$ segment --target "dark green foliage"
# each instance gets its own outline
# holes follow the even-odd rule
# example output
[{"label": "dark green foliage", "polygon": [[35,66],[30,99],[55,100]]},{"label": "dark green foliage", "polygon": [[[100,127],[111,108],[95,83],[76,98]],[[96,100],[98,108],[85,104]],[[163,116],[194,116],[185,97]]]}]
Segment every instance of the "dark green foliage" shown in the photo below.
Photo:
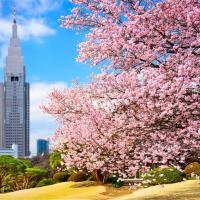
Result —
[{"label": "dark green foliage", "polygon": [[48,176],[48,170],[38,168],[34,167],[35,168],[27,168],[25,172],[25,173],[27,176],[36,177],[36,176],[39,177],[43,177]]},{"label": "dark green foliage", "polygon": [[3,186],[2,188],[1,186],[0,193],[2,193],[13,192],[13,190],[8,186]]},{"label": "dark green foliage", "polygon": [[53,179],[57,182],[63,182],[67,181],[70,176],[69,172],[58,172],[53,175]]},{"label": "dark green foliage", "polygon": [[[30,168],[34,166],[31,164],[30,160],[22,159],[20,161],[22,161],[24,165],[26,166],[26,168]],[[19,159],[18,159],[19,160]]]},{"label": "dark green foliage", "polygon": [[56,183],[56,181],[52,179],[48,178],[50,179],[45,178],[40,181],[39,182],[36,187],[41,187],[51,185]]},{"label": "dark green foliage", "polygon": [[28,168],[24,170],[26,171],[22,173],[22,172],[7,175],[3,183],[3,187],[9,188],[10,191],[14,191],[19,190],[31,188],[35,187],[41,179],[48,176],[48,171],[43,169],[35,168]]},{"label": "dark green foliage", "polygon": [[[9,164],[5,163],[7,164],[0,164],[0,188],[2,188],[3,186],[7,186],[5,184],[5,182],[8,176],[17,174],[17,169],[15,165],[13,164]],[[4,187],[3,191],[5,191],[5,187]]]},{"label": "dark green foliage", "polygon": [[90,175],[87,180],[90,181],[96,181],[96,179],[95,174],[90,174]]},{"label": "dark green foliage", "polygon": [[13,191],[30,188],[35,187],[39,181],[43,178],[47,178],[49,174],[48,171],[43,169],[32,167],[32,166],[30,162],[31,161],[25,160],[16,159],[11,156],[0,156],[0,186],[1,192]]},{"label": "dark green foliage", "polygon": [[111,183],[113,187],[118,188],[122,187],[123,186],[123,182],[117,179],[119,178],[116,176],[110,175],[107,180],[107,183]]},{"label": "dark green foliage", "polygon": [[107,183],[112,183],[113,184],[117,182],[118,178],[117,176],[110,175],[107,180]]},{"label": "dark green foliage", "polygon": [[48,177],[48,170],[38,168],[34,167],[32,168],[26,168],[25,172],[22,174],[18,174],[20,175],[16,176],[15,181],[17,181],[21,188],[19,189],[26,189],[35,187],[40,180],[44,178]]},{"label": "dark green foliage", "polygon": [[43,178],[47,178],[49,174],[48,171],[48,170],[38,168],[34,167],[35,168],[27,168],[23,176],[27,183],[27,186],[28,188],[35,187],[38,182],[39,181]]},{"label": "dark green foliage", "polygon": [[53,151],[55,152],[51,154],[49,158],[50,165],[52,168],[52,169],[56,171],[60,166],[61,168],[61,161],[62,161],[61,157],[61,153],[58,151]]},{"label": "dark green foliage", "polygon": [[68,180],[70,181],[77,182],[86,181],[88,179],[89,175],[82,171],[78,171],[80,172],[76,172],[72,173]]},{"label": "dark green foliage", "polygon": [[147,184],[152,185],[163,184],[179,182],[183,180],[184,176],[185,175],[176,168],[171,166],[163,169],[159,168],[154,168],[156,169],[152,170],[148,173],[143,176],[145,177],[143,177]]},{"label": "dark green foliage", "polygon": [[3,187],[1,189],[2,192],[7,192],[14,191],[22,189],[24,189],[24,187],[22,187],[22,185],[25,186],[25,183],[23,173],[19,173],[11,174],[11,173],[7,175],[4,180],[2,185]]},{"label": "dark green foliage", "polygon": [[200,164],[198,162],[194,162],[192,163],[191,163],[185,167],[184,172],[187,176],[188,177],[190,177],[192,173],[193,174],[200,176]]},{"label": "dark green foliage", "polygon": [[123,186],[123,182],[121,181],[117,181],[117,182],[112,184],[113,187],[118,188],[122,187]]},{"label": "dark green foliage", "polygon": [[19,171],[21,172],[25,170],[30,163],[27,162],[29,161],[24,160],[16,159],[11,156],[3,155],[1,156],[0,157],[0,165],[6,164],[10,165],[14,165],[19,173]]},{"label": "dark green foliage", "polygon": [[13,158],[12,156],[3,155],[1,156],[0,157],[0,188],[2,188],[4,184],[6,177],[12,175],[12,176],[16,176],[19,173],[23,173],[25,170],[28,164],[26,161],[18,159]]}]

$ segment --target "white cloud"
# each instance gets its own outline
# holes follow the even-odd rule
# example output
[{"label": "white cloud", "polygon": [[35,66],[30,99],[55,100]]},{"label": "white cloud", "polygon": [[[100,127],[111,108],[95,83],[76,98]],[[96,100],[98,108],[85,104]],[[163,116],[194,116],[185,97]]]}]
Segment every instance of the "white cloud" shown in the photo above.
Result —
[{"label": "white cloud", "polygon": [[8,38],[11,34],[12,27],[12,23],[10,21],[3,18],[0,18],[0,41],[2,41],[6,38]]},{"label": "white cloud", "polygon": [[[18,26],[19,38],[21,39],[38,38],[46,36],[55,34],[55,30],[49,27],[45,24],[44,20],[40,19],[32,18],[27,20],[22,17],[20,17],[20,23],[19,21]],[[0,41],[4,41],[6,39],[10,38],[12,31],[12,21],[4,18],[0,18]]]},{"label": "white cloud", "polygon": [[[25,40],[32,39],[36,39],[37,41],[41,41],[42,38],[46,36],[50,36],[54,34],[55,34],[55,30],[51,28],[46,25],[44,20],[34,18],[26,19],[21,16],[19,19],[18,26],[19,38]],[[12,29],[12,24],[11,20],[4,18],[0,18],[0,66],[2,67],[7,53],[7,49],[10,37],[11,37]]]},{"label": "white cloud", "polygon": [[30,87],[30,102],[31,108],[30,112],[31,120],[32,122],[43,121],[48,121],[46,122],[52,121],[52,118],[48,115],[44,113],[40,110],[39,106],[47,102],[48,100],[47,98],[49,93],[55,88],[59,89],[63,89],[67,87],[65,83],[63,82],[50,83],[40,82],[35,82],[37,83],[32,83]]},{"label": "white cloud", "polygon": [[36,154],[36,139],[41,138],[46,138],[51,136],[54,132],[57,126],[57,124],[53,117],[43,112],[40,108],[41,105],[47,103],[48,101],[47,97],[50,92],[54,89],[63,89],[67,87],[67,85],[63,82],[48,83],[42,82],[36,82],[31,84],[30,89],[30,120],[31,124],[30,139],[30,145],[32,154]]},{"label": "white cloud", "polygon": [[44,20],[39,19],[35,19],[33,18],[26,21],[26,22],[19,25],[19,37],[21,37],[23,39],[28,39],[32,37],[33,38],[38,38],[46,36],[55,34],[55,30],[51,28],[46,25],[45,24]]},{"label": "white cloud", "polygon": [[27,14],[32,15],[36,15],[44,13],[50,11],[58,9],[63,4],[64,0],[32,0],[15,0],[17,8],[26,12]]}]

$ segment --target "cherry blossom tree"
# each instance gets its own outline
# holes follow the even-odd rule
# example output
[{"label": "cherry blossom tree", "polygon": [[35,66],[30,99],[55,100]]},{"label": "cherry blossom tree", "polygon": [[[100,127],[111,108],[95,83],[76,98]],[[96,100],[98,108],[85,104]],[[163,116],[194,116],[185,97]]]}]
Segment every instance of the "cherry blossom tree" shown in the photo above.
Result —
[{"label": "cherry blossom tree", "polygon": [[[157,70],[144,71],[145,85],[137,78],[137,74],[134,70],[130,73],[124,72],[117,76],[105,73],[97,77],[95,82],[91,83],[86,87],[78,87],[61,91],[55,91],[50,94],[50,102],[45,111],[55,116],[61,123],[62,127],[58,129],[54,137],[57,144],[55,148],[61,150],[65,164],[68,168],[75,166],[80,169],[86,169],[90,171],[101,170],[105,176],[109,173],[120,174],[121,176],[134,175],[138,169],[146,170],[153,163],[160,165],[177,165],[183,162],[192,149],[198,149],[200,144],[199,121],[199,94],[196,87],[191,86],[185,87],[187,82],[180,81],[179,77],[172,81],[166,81],[167,76]],[[191,74],[196,74],[195,70]]]},{"label": "cherry blossom tree", "polygon": [[152,163],[159,165],[178,165],[184,162],[191,150],[198,149],[200,145],[200,50],[200,3],[196,0],[168,0],[163,2],[124,0],[72,0],[76,5],[70,16],[62,17],[62,26],[69,28],[75,27],[79,29],[88,28],[87,41],[80,45],[78,60],[82,62],[89,60],[94,64],[103,63],[110,63],[106,66],[114,71],[110,74],[104,69],[100,75],[95,76],[92,82],[85,85],[77,86],[60,91],[56,90],[49,95],[49,104],[43,107],[44,111],[55,116],[61,125],[54,135],[55,148],[61,151],[65,166],[69,168],[73,166],[91,171],[96,171],[98,179],[102,173],[105,179],[109,173],[116,174],[122,177],[134,176],[138,170],[147,170]]}]

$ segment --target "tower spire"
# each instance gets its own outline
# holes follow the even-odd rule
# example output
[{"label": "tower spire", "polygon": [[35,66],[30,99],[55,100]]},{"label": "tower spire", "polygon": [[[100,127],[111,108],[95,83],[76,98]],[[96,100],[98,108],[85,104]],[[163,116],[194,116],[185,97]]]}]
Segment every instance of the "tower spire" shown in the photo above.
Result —
[{"label": "tower spire", "polygon": [[13,11],[13,23],[17,24],[16,23],[16,4],[14,2]]},{"label": "tower spire", "polygon": [[12,33],[12,38],[17,38],[17,28],[16,15],[16,4],[14,4],[13,7],[13,20]]}]

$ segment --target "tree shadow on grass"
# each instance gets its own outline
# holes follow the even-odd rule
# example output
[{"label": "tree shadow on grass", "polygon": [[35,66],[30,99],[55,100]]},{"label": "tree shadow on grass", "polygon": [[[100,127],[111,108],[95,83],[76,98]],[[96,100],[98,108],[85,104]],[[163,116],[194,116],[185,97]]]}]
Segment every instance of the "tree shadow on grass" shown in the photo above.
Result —
[{"label": "tree shadow on grass", "polygon": [[92,181],[85,181],[81,182],[78,182],[71,186],[69,187],[72,188],[77,188],[86,187],[97,186],[97,183]]},{"label": "tree shadow on grass", "polygon": [[112,198],[119,197],[130,194],[134,191],[133,190],[129,190],[128,187],[114,188],[114,187],[110,185],[106,185],[105,188],[106,186],[106,191],[100,194],[107,196],[105,197],[110,198]]}]

